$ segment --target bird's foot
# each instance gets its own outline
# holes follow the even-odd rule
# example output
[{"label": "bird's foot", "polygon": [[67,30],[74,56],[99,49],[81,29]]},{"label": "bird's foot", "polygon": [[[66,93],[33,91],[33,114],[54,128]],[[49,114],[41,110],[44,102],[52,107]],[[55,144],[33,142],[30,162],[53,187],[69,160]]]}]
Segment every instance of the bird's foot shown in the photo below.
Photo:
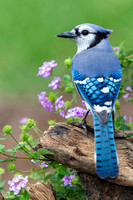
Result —
[{"label": "bird's foot", "polygon": [[81,122],[79,119],[76,123],[78,123],[78,126],[82,127],[84,130],[87,136],[88,136],[88,133],[87,122],[84,118]]}]

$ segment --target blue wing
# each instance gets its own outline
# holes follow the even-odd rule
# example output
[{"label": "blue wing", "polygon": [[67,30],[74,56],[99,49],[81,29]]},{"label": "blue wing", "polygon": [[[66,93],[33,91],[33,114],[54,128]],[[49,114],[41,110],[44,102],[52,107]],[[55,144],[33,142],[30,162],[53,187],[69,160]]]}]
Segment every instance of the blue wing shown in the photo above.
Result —
[{"label": "blue wing", "polygon": [[81,97],[89,104],[91,108],[96,114],[97,115],[99,115],[100,119],[100,120],[102,123],[106,123],[108,119],[109,115],[110,112],[112,111],[114,103],[115,103],[119,90],[121,81],[121,71],[118,72],[118,73],[110,75],[109,77],[94,77],[92,78],[84,76],[78,73],[77,71],[73,70],[73,74],[74,82]]}]

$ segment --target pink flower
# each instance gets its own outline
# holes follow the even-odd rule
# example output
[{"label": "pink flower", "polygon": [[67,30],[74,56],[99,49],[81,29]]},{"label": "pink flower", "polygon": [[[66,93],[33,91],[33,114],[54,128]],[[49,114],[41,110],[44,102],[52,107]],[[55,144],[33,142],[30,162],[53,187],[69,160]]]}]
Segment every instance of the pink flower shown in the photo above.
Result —
[{"label": "pink flower", "polygon": [[124,99],[129,99],[129,93],[128,93],[124,95],[123,96]]},{"label": "pink flower", "polygon": [[52,71],[53,71],[53,68],[57,66],[57,63],[55,63],[55,60],[53,60],[49,62],[44,62],[42,66],[38,68],[40,69],[39,70],[37,76],[41,75],[46,78],[50,76]]},{"label": "pink flower", "polygon": [[38,96],[39,101],[43,107],[45,109],[49,111],[52,111],[53,107],[52,102],[47,99],[49,98],[45,96],[46,94],[45,90],[44,92],[41,92]]},{"label": "pink flower", "polygon": [[46,162],[44,161],[39,165],[43,167],[48,167],[48,164],[44,163]]},{"label": "pink flower", "polygon": [[10,185],[9,189],[10,191],[14,191],[14,195],[17,195],[20,191],[22,187],[23,189],[26,185],[28,181],[28,176],[24,177],[21,175],[17,175],[19,176],[16,176],[11,180],[8,181],[9,186]]},{"label": "pink flower", "polygon": [[120,51],[119,47],[114,47],[113,49],[115,52],[116,50],[118,54]]},{"label": "pink flower", "polygon": [[127,116],[125,115],[123,116],[125,123],[125,124],[129,123],[127,121]]},{"label": "pink flower", "polygon": [[23,118],[18,122],[21,124],[26,124],[26,122],[28,119],[29,118],[25,117]]},{"label": "pink flower", "polygon": [[133,91],[130,86],[127,86],[126,89],[126,91],[133,92]]},{"label": "pink flower", "polygon": [[64,97],[62,96],[61,96],[57,98],[55,102],[55,108],[56,112],[59,108],[61,108],[65,107],[65,104],[63,100],[60,100]]},{"label": "pink flower", "polygon": [[80,107],[73,107],[75,108],[68,109],[67,114],[65,117],[66,119],[71,118],[75,118],[76,116],[80,118],[83,118],[85,115],[87,111],[87,110]]},{"label": "pink flower", "polygon": [[85,106],[85,101],[82,100],[82,106]]},{"label": "pink flower", "polygon": [[55,90],[61,87],[58,86],[61,85],[60,78],[61,77],[55,77],[52,81],[48,86],[51,87],[53,87],[53,90]]},{"label": "pink flower", "polygon": [[67,175],[64,176],[62,180],[64,182],[64,186],[69,185],[72,187],[75,187],[77,185],[73,185],[71,182],[73,178],[74,179],[75,178],[77,173],[73,173],[75,174],[69,176]]},{"label": "pink flower", "polygon": [[130,116],[130,120],[129,120],[131,124],[133,121],[133,116]]}]

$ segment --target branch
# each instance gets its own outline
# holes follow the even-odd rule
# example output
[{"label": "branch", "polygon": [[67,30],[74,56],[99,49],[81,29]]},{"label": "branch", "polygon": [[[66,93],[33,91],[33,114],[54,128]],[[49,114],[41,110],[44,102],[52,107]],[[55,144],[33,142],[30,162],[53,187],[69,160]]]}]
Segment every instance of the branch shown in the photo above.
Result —
[{"label": "branch", "polygon": [[42,200],[40,199],[45,200],[54,200],[57,198],[54,196],[54,192],[51,185],[47,182],[45,184],[41,182],[37,182],[36,184],[28,184],[28,185],[27,189],[31,197],[31,200]]},{"label": "branch", "polygon": [[[124,187],[129,187],[133,189],[133,139],[129,137],[126,133],[119,132],[115,133],[115,139],[119,160],[119,175],[113,179],[109,178],[102,180],[96,176],[95,165],[94,157],[95,151],[94,136],[94,132],[92,127],[88,126],[88,138],[83,129],[76,123],[67,124],[63,123],[59,123],[54,126],[51,126],[48,131],[44,132],[44,133],[40,138],[38,145],[33,149],[36,150],[39,148],[44,148],[49,150],[55,154],[53,155],[47,155],[47,157],[80,172],[80,176],[84,189],[88,192],[87,188],[86,190],[87,185],[91,185],[93,176],[93,182],[100,184],[102,188],[105,181],[107,186],[107,183],[110,188],[112,183],[113,184]],[[85,182],[85,178],[86,176],[86,184]],[[91,180],[90,182],[87,180]],[[91,198],[94,199],[96,198]]]}]

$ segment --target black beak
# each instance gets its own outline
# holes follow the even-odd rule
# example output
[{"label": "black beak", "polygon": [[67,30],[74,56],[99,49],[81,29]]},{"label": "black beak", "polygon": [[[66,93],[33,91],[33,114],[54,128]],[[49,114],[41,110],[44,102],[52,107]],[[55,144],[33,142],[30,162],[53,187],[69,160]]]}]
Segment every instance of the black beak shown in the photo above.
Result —
[{"label": "black beak", "polygon": [[67,38],[74,39],[76,36],[77,35],[73,33],[70,31],[66,31],[68,32],[64,32],[57,35],[57,37]]}]

